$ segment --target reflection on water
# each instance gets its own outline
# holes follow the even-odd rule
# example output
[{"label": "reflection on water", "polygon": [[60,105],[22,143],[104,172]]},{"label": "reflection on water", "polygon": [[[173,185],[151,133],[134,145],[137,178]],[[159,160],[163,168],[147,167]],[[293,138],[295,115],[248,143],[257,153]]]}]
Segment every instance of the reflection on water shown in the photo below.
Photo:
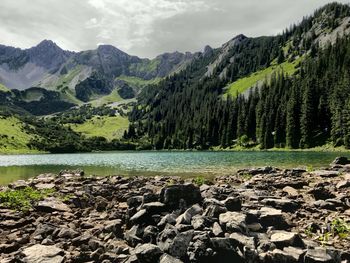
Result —
[{"label": "reflection on water", "polygon": [[[272,166],[276,166],[284,168],[292,167],[309,166],[317,167],[326,166],[340,153],[328,152],[163,152],[165,151],[157,152],[118,152],[96,153],[72,154],[53,154],[31,155],[0,155],[0,184],[5,184],[15,180],[28,178],[39,174],[48,172],[57,173],[61,170],[66,169],[83,169],[87,174],[106,175],[159,175],[174,174],[187,176],[201,174],[205,175],[226,174],[230,174],[235,170],[243,167]],[[343,155],[350,157],[350,153],[341,153]]]}]

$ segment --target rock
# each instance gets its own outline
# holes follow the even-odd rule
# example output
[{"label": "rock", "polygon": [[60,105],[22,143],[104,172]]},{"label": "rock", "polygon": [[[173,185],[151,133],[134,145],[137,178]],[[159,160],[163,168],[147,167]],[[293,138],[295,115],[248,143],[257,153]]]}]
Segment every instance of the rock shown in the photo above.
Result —
[{"label": "rock", "polygon": [[158,260],[163,253],[159,247],[155,245],[151,244],[144,244],[137,247],[133,250],[133,252],[136,256],[139,261],[142,262],[147,263],[151,263],[158,262]]},{"label": "rock", "polygon": [[240,198],[236,197],[228,197],[227,199],[223,201],[223,203],[229,212],[230,211],[240,211],[242,206]]},{"label": "rock", "polygon": [[343,180],[339,182],[338,182],[336,186],[337,189],[340,189],[350,187],[350,180]]},{"label": "rock", "polygon": [[113,233],[118,237],[120,237],[122,234],[122,226],[123,224],[121,219],[114,219],[116,220],[107,221],[106,224],[105,229],[107,232],[111,232]]},{"label": "rock", "polygon": [[74,230],[70,228],[65,228],[67,227],[63,228],[59,231],[59,232],[57,236],[60,238],[72,239],[78,236],[80,234]]},{"label": "rock", "polygon": [[252,250],[256,249],[255,248],[255,242],[253,237],[249,237],[240,233],[234,233],[230,234],[229,238],[234,240],[237,245],[238,246],[240,247],[243,252],[243,247],[246,247]]},{"label": "rock", "polygon": [[332,198],[336,197],[335,196],[334,194],[324,187],[322,186],[318,186],[309,191],[309,193],[313,195],[316,200],[324,200]]},{"label": "rock", "polygon": [[23,258],[24,262],[33,263],[41,262],[42,263],[60,263],[64,261],[64,254],[63,250],[55,246],[46,246],[37,244],[30,247],[25,248],[22,253],[25,257]]},{"label": "rock", "polygon": [[200,191],[198,187],[192,184],[185,184],[183,185],[173,185],[165,187],[161,190],[160,197],[160,201],[166,205],[170,207],[175,207],[173,208],[179,207],[179,204],[180,200],[184,200],[187,206],[197,203],[201,203],[202,199]]},{"label": "rock", "polygon": [[299,208],[300,206],[298,203],[289,199],[275,199],[269,198],[263,200],[262,203],[266,205],[271,206],[275,208],[280,209],[285,212],[293,212]]},{"label": "rock", "polygon": [[207,218],[203,216],[199,215],[197,215],[193,217],[191,221],[191,225],[193,226],[193,229],[198,230],[202,230],[206,227],[207,223]]},{"label": "rock", "polygon": [[159,263],[182,263],[184,262],[180,260],[167,254],[163,254],[160,258]]},{"label": "rock", "polygon": [[105,211],[108,205],[108,200],[105,198],[101,196],[97,196],[95,200],[95,209],[100,212],[104,211],[104,209]]},{"label": "rock", "polygon": [[221,226],[225,226],[226,230],[230,232],[245,232],[246,230],[246,215],[238,212],[225,212],[227,213],[220,214],[219,217],[219,221]]},{"label": "rock", "polygon": [[147,203],[142,206],[142,208],[149,212],[151,214],[155,214],[163,212],[165,207],[165,204],[164,204],[160,202],[149,202],[151,203]]},{"label": "rock", "polygon": [[203,215],[208,217],[211,218],[218,218],[219,215],[223,213],[227,212],[227,208],[220,205],[212,204],[207,206],[203,214]]},{"label": "rock", "polygon": [[290,232],[284,231],[274,231],[272,235],[271,236],[271,242],[273,242],[276,246],[276,247],[281,249],[282,248],[290,246],[303,247],[303,245],[302,241],[297,233]]},{"label": "rock", "polygon": [[270,262],[273,263],[297,263],[302,262],[302,257],[305,252],[303,250],[292,247],[288,247],[284,249],[283,250],[283,251],[279,249],[275,249],[271,252],[269,252],[268,257],[270,258]]},{"label": "rock", "polygon": [[176,219],[176,224],[190,224],[193,216],[200,214],[202,214],[203,211],[201,207],[197,204],[195,205],[194,205],[188,209]]},{"label": "rock", "polygon": [[310,174],[312,174],[317,177],[330,178],[337,177],[339,174],[339,172],[337,171],[319,170],[313,172]]},{"label": "rock", "polygon": [[167,215],[163,217],[157,225],[159,227],[163,227],[167,224],[175,225],[176,221],[176,217],[177,218],[175,214],[167,214]]},{"label": "rock", "polygon": [[148,217],[148,215],[146,209],[142,209],[139,211],[134,215],[130,218],[130,222],[133,224],[143,222],[145,221],[146,217]]},{"label": "rock", "polygon": [[215,254],[214,255],[211,262],[229,263],[236,262],[244,262],[243,258],[238,254],[236,249],[237,245],[234,240],[229,238],[225,238],[215,237],[216,238],[211,238],[211,246],[213,249]]},{"label": "rock", "polygon": [[216,222],[214,222],[212,229],[212,231],[214,235],[214,236],[218,237],[223,235],[224,233],[220,225]]},{"label": "rock", "polygon": [[314,249],[308,249],[305,255],[304,260],[305,263],[333,263],[334,261],[330,255],[328,254],[326,249],[318,248]]},{"label": "rock", "polygon": [[39,190],[55,189],[53,188],[55,188],[55,184],[51,183],[39,183],[35,185],[35,188]]},{"label": "rock", "polygon": [[336,157],[334,161],[330,164],[331,166],[336,165],[343,165],[350,164],[350,162],[347,157]]},{"label": "rock", "polygon": [[266,207],[262,207],[260,210],[260,217],[259,215],[260,222],[263,226],[267,227],[268,226],[272,226],[279,227],[284,224],[284,219],[281,210],[273,209],[275,208]]},{"label": "rock", "polygon": [[62,212],[71,212],[71,210],[68,205],[65,204],[61,201],[53,197],[49,197],[42,201],[39,201],[36,207],[35,207],[38,211],[47,212],[59,211]]},{"label": "rock", "polygon": [[295,189],[295,188],[288,186],[285,187],[281,190],[289,195],[289,196],[294,197],[298,196],[299,195],[298,190]]},{"label": "rock", "polygon": [[126,231],[124,234],[124,238],[128,243],[130,245],[134,247],[139,243],[142,243],[142,239],[141,238],[143,235],[143,229],[138,225],[134,225],[131,229]]},{"label": "rock", "polygon": [[163,251],[175,257],[180,259],[186,255],[187,249],[192,238],[194,234],[194,231],[192,230],[187,231],[180,233],[172,226],[168,226],[168,228],[167,228],[161,232],[157,239],[157,244],[162,250]]},{"label": "rock", "polygon": [[143,241],[149,243],[156,243],[156,239],[159,232],[159,229],[157,227],[153,226],[149,225],[151,226],[147,226],[144,230],[143,237]]}]

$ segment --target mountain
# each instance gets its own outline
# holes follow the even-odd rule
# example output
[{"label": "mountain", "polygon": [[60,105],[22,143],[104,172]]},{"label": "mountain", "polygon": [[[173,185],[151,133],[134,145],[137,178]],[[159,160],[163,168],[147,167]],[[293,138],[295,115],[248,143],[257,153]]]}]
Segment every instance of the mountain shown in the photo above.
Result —
[{"label": "mountain", "polygon": [[182,149],[235,148],[246,147],[266,149],[273,148],[308,148],[326,145],[350,147],[350,57],[350,5],[331,3],[318,10],[311,17],[306,17],[297,25],[293,25],[277,36],[267,36],[252,38],[240,35],[232,39],[220,48],[212,50],[208,47],[205,52],[193,60],[186,69],[160,82],[156,88],[146,88],[138,98],[138,103],[130,115],[131,124],[125,138],[148,142],[153,149]]},{"label": "mountain", "polygon": [[97,49],[79,52],[72,52],[63,50],[53,42],[49,40],[44,40],[36,46],[25,50],[6,46],[0,45],[0,83],[5,87],[12,90],[19,90],[23,91],[34,87],[57,92],[57,96],[64,102],[77,105],[83,102],[88,102],[109,95],[115,90],[118,92],[121,99],[127,99],[135,97],[143,87],[149,84],[176,72],[183,68],[188,62],[192,60],[195,54],[187,53],[183,54],[178,52],[162,54],[153,59],[142,59],[136,56],[132,56],[110,45],[100,45]]}]

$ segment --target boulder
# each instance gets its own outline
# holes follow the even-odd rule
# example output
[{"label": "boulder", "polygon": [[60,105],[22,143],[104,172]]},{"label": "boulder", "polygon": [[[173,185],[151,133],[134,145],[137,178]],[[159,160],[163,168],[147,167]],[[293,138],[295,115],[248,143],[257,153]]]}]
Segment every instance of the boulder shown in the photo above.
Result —
[{"label": "boulder", "polygon": [[176,224],[190,224],[193,216],[200,214],[202,214],[203,211],[201,207],[197,204],[195,205],[194,205],[188,209],[176,219]]},{"label": "boulder", "polygon": [[338,165],[343,165],[350,164],[350,162],[347,157],[342,157],[342,156],[340,157],[336,157],[334,161],[330,164],[331,166]]},{"label": "boulder", "polygon": [[62,212],[71,212],[71,210],[69,206],[65,204],[61,201],[53,197],[49,197],[42,201],[39,201],[36,207],[35,207],[38,211],[47,212],[59,211]]},{"label": "boulder", "polygon": [[285,199],[279,199],[267,198],[262,201],[263,204],[274,207],[275,208],[280,209],[285,212],[293,212],[299,208],[300,207],[299,203],[296,202],[292,200],[284,198]]},{"label": "boulder", "polygon": [[167,254],[163,254],[160,258],[159,263],[183,263],[183,261],[181,261],[181,260],[171,256]]},{"label": "boulder", "polygon": [[277,248],[282,248],[290,246],[301,247],[303,247],[303,244],[301,239],[297,233],[290,232],[284,231],[274,231],[272,235],[271,236],[271,242],[275,244]]},{"label": "boulder", "polygon": [[315,249],[308,249],[305,255],[304,260],[305,263],[333,263],[334,261],[330,255],[328,254],[326,249],[321,248],[317,248]]},{"label": "boulder", "polygon": [[331,178],[336,177],[340,174],[339,173],[338,171],[320,170],[318,170],[311,173],[313,174],[313,175],[317,177],[327,178]]},{"label": "boulder", "polygon": [[223,203],[229,212],[230,211],[240,211],[242,206],[241,201],[242,200],[238,197],[228,197],[227,199],[223,201]]},{"label": "boulder", "polygon": [[38,244],[37,244],[30,247],[25,248],[22,253],[23,253],[24,257],[23,261],[25,262],[32,263],[38,262],[45,263],[60,263],[64,261],[64,251],[61,249],[55,246],[46,246]]},{"label": "boulder", "polygon": [[216,222],[214,222],[212,229],[213,234],[218,237],[223,235],[224,233],[220,225],[221,224],[219,224]]},{"label": "boulder", "polygon": [[285,224],[284,219],[282,213],[282,211],[280,210],[268,207],[262,207],[259,212],[260,214],[259,219],[261,224],[266,227],[270,226],[279,227],[280,227]]},{"label": "boulder", "polygon": [[250,237],[240,233],[233,233],[228,237],[233,240],[240,248],[243,252],[243,247],[246,247],[252,250],[256,249],[255,248],[255,241],[253,237]]},{"label": "boulder", "polygon": [[242,213],[236,212],[225,212],[227,213],[220,214],[219,217],[219,221],[221,226],[225,226],[225,229],[229,232],[245,232],[246,230],[246,215]]},{"label": "boulder", "polygon": [[151,263],[158,262],[158,261],[160,257],[163,253],[159,247],[155,245],[151,244],[145,244],[138,246],[131,252],[136,255],[137,259],[141,262],[147,263]]},{"label": "boulder", "polygon": [[175,208],[179,207],[180,200],[181,200],[185,201],[186,205],[187,206],[192,205],[196,203],[200,203],[202,201],[202,197],[200,191],[200,189],[196,186],[192,184],[185,184],[181,185],[173,185],[165,187],[161,190],[160,197],[160,201],[166,205],[170,207]]},{"label": "boulder", "polygon": [[286,193],[288,193],[286,194],[292,197],[297,197],[299,195],[298,190],[297,190],[294,188],[290,186],[287,186],[283,188],[282,191]]},{"label": "boulder", "polygon": [[187,249],[192,238],[194,234],[193,230],[186,231],[181,233],[180,234],[176,228],[170,225],[167,225],[167,226],[159,235],[157,239],[157,244],[161,249],[163,251],[175,257],[180,259],[186,255]]},{"label": "boulder", "polygon": [[339,182],[338,182],[336,186],[337,189],[340,189],[350,187],[350,180],[343,180]]}]

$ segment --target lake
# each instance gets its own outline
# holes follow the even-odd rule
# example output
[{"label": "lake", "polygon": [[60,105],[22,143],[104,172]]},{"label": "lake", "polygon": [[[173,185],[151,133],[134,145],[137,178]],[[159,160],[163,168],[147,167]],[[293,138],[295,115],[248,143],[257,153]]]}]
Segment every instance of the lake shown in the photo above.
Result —
[{"label": "lake", "polygon": [[48,172],[57,173],[61,170],[66,169],[83,169],[86,174],[103,175],[151,175],[210,176],[221,174],[230,174],[239,168],[243,168],[265,166],[275,166],[283,168],[300,167],[317,167],[326,166],[338,156],[346,156],[350,158],[350,153],[328,152],[275,152],[271,151],[251,152],[197,152],[183,151],[179,152],[153,151],[135,151],[133,152],[114,152],[92,153],[66,154],[47,154],[25,155],[0,155],[0,184],[5,184],[20,179],[25,179],[39,174]]}]

